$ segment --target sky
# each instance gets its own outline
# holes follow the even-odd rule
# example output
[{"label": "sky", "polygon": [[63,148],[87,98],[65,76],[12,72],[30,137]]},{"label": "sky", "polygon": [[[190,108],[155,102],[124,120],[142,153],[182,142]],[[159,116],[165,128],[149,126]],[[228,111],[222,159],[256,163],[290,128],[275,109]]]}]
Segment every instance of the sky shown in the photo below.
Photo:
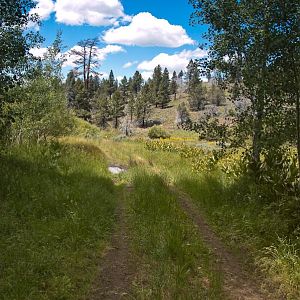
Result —
[{"label": "sky", "polygon": [[167,67],[170,72],[184,70],[190,58],[200,58],[206,55],[206,51],[199,49],[198,45],[204,42],[202,35],[206,29],[204,25],[193,27],[189,25],[189,19],[193,10],[186,0],[55,0],[36,0],[37,6],[31,13],[39,13],[42,24],[39,29],[41,34],[46,40],[40,49],[32,49],[32,53],[36,56],[40,56],[53,41],[57,32],[61,30],[67,58],[64,68],[64,73],[68,72],[73,66],[74,57],[69,55],[69,50],[76,46],[79,41],[89,38],[99,38],[97,56],[101,65],[99,71],[106,76],[112,69],[117,79],[125,76],[132,76],[135,71],[139,70],[145,79],[150,77],[155,66],[159,64],[163,67]]}]

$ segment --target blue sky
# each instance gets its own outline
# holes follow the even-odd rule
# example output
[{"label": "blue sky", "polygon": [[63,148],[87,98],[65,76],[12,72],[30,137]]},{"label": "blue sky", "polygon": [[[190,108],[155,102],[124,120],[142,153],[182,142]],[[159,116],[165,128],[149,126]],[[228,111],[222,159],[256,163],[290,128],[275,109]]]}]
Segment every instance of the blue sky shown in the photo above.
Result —
[{"label": "blue sky", "polygon": [[[202,35],[205,29],[204,25],[193,27],[189,25],[189,19],[192,9],[187,0],[94,0],[90,1],[82,0],[37,0],[37,8],[33,11],[41,15],[42,23],[40,31],[45,40],[41,50],[35,50],[39,53],[54,40],[57,31],[62,29],[64,42],[67,51],[76,45],[81,39],[99,37],[99,59],[101,63],[100,71],[106,74],[112,69],[117,77],[130,76],[138,69],[146,79],[158,63],[172,71],[184,68],[186,62],[191,58],[203,57],[206,53],[198,48],[198,44],[203,42]],[[65,68],[65,72],[72,68],[72,57],[70,57]]]}]

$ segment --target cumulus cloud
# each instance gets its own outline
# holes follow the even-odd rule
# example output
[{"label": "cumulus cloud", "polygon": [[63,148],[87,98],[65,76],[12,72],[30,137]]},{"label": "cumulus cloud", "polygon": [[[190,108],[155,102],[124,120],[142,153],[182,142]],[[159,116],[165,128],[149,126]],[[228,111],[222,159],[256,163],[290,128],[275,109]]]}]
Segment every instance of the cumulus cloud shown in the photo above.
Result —
[{"label": "cumulus cloud", "polygon": [[46,48],[38,48],[36,47],[29,50],[29,51],[34,57],[39,58],[43,58],[44,54],[46,53],[48,49]]},{"label": "cumulus cloud", "polygon": [[184,50],[178,53],[172,54],[161,53],[156,56],[152,59],[147,61],[144,61],[139,64],[137,68],[143,73],[144,72],[153,72],[154,68],[158,65],[161,65],[162,68],[168,68],[169,71],[172,72],[175,70],[176,72],[180,72],[180,70],[185,70],[191,58],[192,59],[202,58],[206,56],[207,56],[207,51],[199,49],[195,49],[197,50]]},{"label": "cumulus cloud", "polygon": [[187,34],[184,28],[179,25],[173,25],[164,19],[159,19],[147,12],[142,12],[133,17],[130,24],[128,25],[110,29],[104,32],[102,39],[106,42],[112,44],[117,44],[143,46],[160,46],[176,48],[188,44],[193,44],[194,42]]},{"label": "cumulus cloud", "polygon": [[[116,45],[107,45],[106,47],[102,48],[97,48],[96,51],[96,57],[99,62],[103,62],[107,57],[110,54],[122,52],[125,52],[125,49],[123,47]],[[65,51],[65,56],[66,60],[63,66],[64,67],[75,67],[74,61],[77,59],[77,56],[71,54],[71,50],[81,50],[81,47],[77,45],[76,45],[66,52]]]},{"label": "cumulus cloud", "polygon": [[137,64],[139,62],[137,61],[131,61],[133,62],[128,62],[123,65],[123,68],[129,68]]},{"label": "cumulus cloud", "polygon": [[114,24],[119,17],[125,17],[123,6],[119,0],[94,0],[90,1],[82,0],[57,0],[55,6],[56,16],[56,20],[61,23],[69,25],[78,25],[87,24],[97,26]]},{"label": "cumulus cloud", "polygon": [[31,14],[38,14],[40,18],[40,20],[45,20],[49,18],[50,14],[54,11],[55,5],[53,1],[51,0],[36,0],[36,7],[31,10],[30,13]]},{"label": "cumulus cloud", "polygon": [[152,78],[153,74],[153,71],[143,71],[141,72],[142,78],[145,80],[149,80],[147,79]]},{"label": "cumulus cloud", "polygon": [[31,14],[35,13],[39,15],[41,20],[46,20],[52,12],[56,12],[56,21],[62,23],[69,25],[81,25],[86,24],[96,26],[113,25],[118,26],[122,22],[129,22],[132,17],[124,15],[124,10],[120,0],[94,0],[90,1],[82,0],[34,0],[37,4],[36,7],[31,10]]}]

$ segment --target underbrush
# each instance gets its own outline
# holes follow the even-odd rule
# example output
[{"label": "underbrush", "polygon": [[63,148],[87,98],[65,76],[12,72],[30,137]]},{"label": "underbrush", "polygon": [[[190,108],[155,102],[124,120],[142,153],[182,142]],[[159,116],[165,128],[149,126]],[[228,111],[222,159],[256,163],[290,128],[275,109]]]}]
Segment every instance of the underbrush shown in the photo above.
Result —
[{"label": "underbrush", "polygon": [[74,117],[74,126],[72,134],[75,136],[78,136],[84,138],[94,138],[92,139],[100,138],[101,136],[101,130],[96,126],[88,122],[76,117]]},{"label": "underbrush", "polygon": [[170,157],[159,161],[160,167],[164,169],[174,160],[171,156],[180,155],[185,161],[180,160],[180,165],[176,169],[170,168],[176,185],[191,196],[200,209],[205,212],[210,222],[224,239],[226,243],[238,253],[243,253],[243,257],[247,259],[249,267],[256,266],[274,285],[279,287],[279,293],[286,295],[290,299],[299,299],[300,287],[300,279],[299,275],[300,263],[299,255],[300,243],[300,200],[294,188],[296,180],[294,169],[294,157],[290,155],[286,157],[279,152],[277,156],[271,158],[266,156],[261,168],[260,178],[246,173],[246,167],[240,152],[224,153],[217,154],[212,152],[205,153],[197,148],[161,141],[150,141],[145,144],[147,149],[154,155],[160,155],[168,151]]},{"label": "underbrush", "polygon": [[133,236],[134,247],[140,257],[138,278],[135,283],[135,289],[136,297],[140,299],[222,299],[220,274],[214,268],[211,255],[198,236],[197,232],[191,221],[185,215],[178,205],[176,197],[169,191],[168,187],[164,181],[160,176],[148,173],[138,168],[133,174],[132,181],[134,188],[134,192],[129,196],[130,210],[130,218]]},{"label": "underbrush", "polygon": [[88,289],[95,274],[97,262],[114,222],[114,216],[115,201],[117,192],[107,173],[105,159],[101,153],[95,150],[87,152],[87,146],[77,145],[66,145],[52,141],[48,144],[5,149],[0,151],[0,289],[1,299],[81,299]]}]

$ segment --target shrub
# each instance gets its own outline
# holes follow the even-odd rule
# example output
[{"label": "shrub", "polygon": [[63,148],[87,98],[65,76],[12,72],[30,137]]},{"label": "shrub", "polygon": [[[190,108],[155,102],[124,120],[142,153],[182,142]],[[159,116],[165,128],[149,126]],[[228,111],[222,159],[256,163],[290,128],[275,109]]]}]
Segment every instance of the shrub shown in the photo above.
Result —
[{"label": "shrub", "polygon": [[165,131],[162,127],[157,126],[153,126],[149,131],[148,134],[149,138],[154,139],[165,139],[170,137],[170,134]]}]

